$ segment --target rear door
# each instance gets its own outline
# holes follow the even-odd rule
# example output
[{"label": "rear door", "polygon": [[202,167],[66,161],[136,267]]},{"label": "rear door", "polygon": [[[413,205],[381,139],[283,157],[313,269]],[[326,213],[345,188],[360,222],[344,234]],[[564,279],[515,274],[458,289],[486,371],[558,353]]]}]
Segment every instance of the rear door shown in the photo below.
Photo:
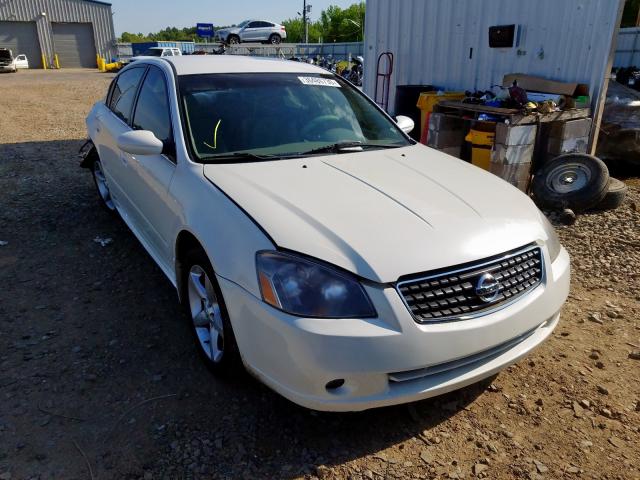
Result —
[{"label": "rear door", "polygon": [[260,41],[264,41],[268,40],[274,28],[273,24],[269,22],[261,21],[259,24],[257,35],[257,39]]},{"label": "rear door", "polygon": [[117,76],[107,98],[107,108],[96,109],[94,132],[94,138],[112,198],[127,223],[135,223],[132,213],[132,203],[126,188],[127,177],[131,174],[131,170],[117,144],[117,138],[122,134],[131,130],[130,124],[132,119],[133,109],[137,92],[146,70],[146,66],[142,65],[125,70]]}]

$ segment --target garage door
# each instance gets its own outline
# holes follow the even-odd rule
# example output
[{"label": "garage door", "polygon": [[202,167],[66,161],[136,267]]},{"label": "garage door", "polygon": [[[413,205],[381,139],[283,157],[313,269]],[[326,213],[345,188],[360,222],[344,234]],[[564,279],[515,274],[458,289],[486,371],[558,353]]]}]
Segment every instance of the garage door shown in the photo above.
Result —
[{"label": "garage door", "polygon": [[96,52],[93,33],[92,24],[88,23],[52,23],[54,50],[58,57],[61,68],[79,67],[96,68]]},{"label": "garage door", "polygon": [[8,48],[12,50],[14,56],[21,54],[26,54],[31,68],[41,68],[41,53],[37,33],[36,24],[31,22],[0,21],[0,47]]}]

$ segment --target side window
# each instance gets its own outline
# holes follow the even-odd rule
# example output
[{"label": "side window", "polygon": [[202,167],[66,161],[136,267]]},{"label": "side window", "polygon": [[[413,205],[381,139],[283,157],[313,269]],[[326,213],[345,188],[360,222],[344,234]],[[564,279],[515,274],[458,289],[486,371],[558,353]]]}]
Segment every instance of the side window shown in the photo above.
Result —
[{"label": "side window", "polygon": [[109,103],[109,107],[114,113],[118,117],[128,124],[130,124],[133,104],[138,86],[145,70],[144,68],[134,68],[124,72],[117,77],[115,86],[112,92]]},{"label": "side window", "polygon": [[173,56],[173,52],[169,49],[163,51],[161,56],[165,57],[168,56]]},{"label": "side window", "polygon": [[142,86],[137,102],[133,124],[133,128],[139,130],[147,130],[153,132],[156,137],[164,142],[170,142],[172,139],[172,133],[171,120],[166,83],[163,73],[159,69],[151,66]]},{"label": "side window", "polygon": [[252,22],[245,28],[258,28],[260,23],[261,22]]}]

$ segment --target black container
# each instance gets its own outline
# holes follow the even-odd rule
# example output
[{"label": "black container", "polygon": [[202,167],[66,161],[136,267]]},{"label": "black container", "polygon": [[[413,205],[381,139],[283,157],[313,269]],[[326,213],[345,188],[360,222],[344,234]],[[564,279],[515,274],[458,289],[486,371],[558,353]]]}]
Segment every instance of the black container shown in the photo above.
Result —
[{"label": "black container", "polygon": [[418,142],[422,132],[420,132],[421,118],[421,113],[417,105],[418,100],[421,93],[435,91],[435,87],[431,85],[400,85],[396,87],[395,108],[395,115],[403,115],[413,119],[415,126],[410,136]]}]

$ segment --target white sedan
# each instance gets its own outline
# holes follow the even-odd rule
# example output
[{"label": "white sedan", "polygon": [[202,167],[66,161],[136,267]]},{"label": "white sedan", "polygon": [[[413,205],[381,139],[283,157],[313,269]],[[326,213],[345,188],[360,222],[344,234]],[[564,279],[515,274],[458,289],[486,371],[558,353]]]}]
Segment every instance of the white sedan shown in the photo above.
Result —
[{"label": "white sedan", "polygon": [[406,134],[413,126],[408,118],[391,119],[366,96],[339,77],[306,63],[232,56],[190,56],[142,60],[124,68],[112,82],[105,100],[97,103],[86,118],[90,142],[82,165],[91,169],[102,205],[109,211],[117,211],[175,287],[187,313],[199,353],[211,369],[224,375],[242,364],[255,376],[291,401],[316,410],[353,411],[423,399],[457,389],[493,375],[527,354],[552,334],[569,291],[570,259],[547,220],[527,196],[492,174],[412,141]]}]

